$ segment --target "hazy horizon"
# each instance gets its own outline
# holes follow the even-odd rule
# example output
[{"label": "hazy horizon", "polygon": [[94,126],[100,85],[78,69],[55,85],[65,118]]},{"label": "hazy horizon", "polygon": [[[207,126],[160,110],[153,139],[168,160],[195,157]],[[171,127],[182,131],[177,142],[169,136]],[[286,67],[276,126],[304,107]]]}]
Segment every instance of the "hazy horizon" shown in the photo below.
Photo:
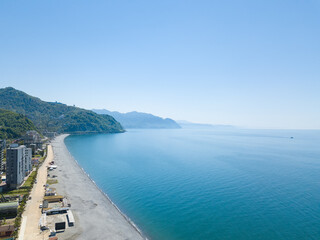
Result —
[{"label": "hazy horizon", "polygon": [[270,129],[320,129],[320,113],[318,109],[320,101],[320,29],[320,1],[240,1],[223,2],[219,1],[163,1],[159,2],[141,1],[61,1],[43,1],[37,0],[32,2],[0,1],[0,44],[1,48],[0,63],[0,88],[11,86],[46,101],[55,101],[88,109],[103,109],[122,112],[138,111],[176,120],[185,120],[196,123],[221,124],[251,128]]}]

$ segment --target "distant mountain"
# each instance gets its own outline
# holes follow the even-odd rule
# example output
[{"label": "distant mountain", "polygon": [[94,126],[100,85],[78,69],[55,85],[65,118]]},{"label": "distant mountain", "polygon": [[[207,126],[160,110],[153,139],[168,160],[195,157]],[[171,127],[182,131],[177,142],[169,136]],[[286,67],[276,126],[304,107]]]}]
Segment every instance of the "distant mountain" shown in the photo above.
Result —
[{"label": "distant mountain", "polygon": [[146,113],[137,112],[135,111],[126,113],[122,113],[115,111],[112,112],[104,109],[95,109],[91,110],[99,114],[107,114],[114,117],[117,121],[119,121],[124,128],[142,128],[146,129],[150,128],[161,129],[170,129],[181,128],[179,124],[177,124],[174,120],[167,118],[163,119],[163,118]]},{"label": "distant mountain", "polygon": [[26,117],[30,119],[41,132],[48,131],[53,131],[63,133],[103,133],[101,132],[110,133],[122,132],[124,131],[120,123],[119,123],[112,117],[108,115],[102,116],[93,112],[92,111],[66,105],[61,103],[46,102],[11,87],[0,89],[0,108],[25,115]]},{"label": "distant mountain", "polygon": [[7,110],[0,109],[0,139],[10,139],[19,138],[25,134],[28,130],[34,130],[36,129],[32,121],[25,117],[24,115],[15,113]]},{"label": "distant mountain", "polygon": [[183,128],[208,128],[225,129],[229,129],[234,128],[234,126],[228,125],[209,124],[197,123],[193,123],[188,121],[182,120],[178,120],[177,123]]}]

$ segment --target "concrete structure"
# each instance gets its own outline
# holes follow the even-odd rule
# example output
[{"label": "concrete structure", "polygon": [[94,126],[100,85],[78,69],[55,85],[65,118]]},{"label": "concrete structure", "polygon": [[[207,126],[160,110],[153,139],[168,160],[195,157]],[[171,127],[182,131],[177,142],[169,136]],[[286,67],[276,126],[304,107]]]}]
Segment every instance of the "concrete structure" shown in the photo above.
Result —
[{"label": "concrete structure", "polygon": [[41,158],[33,158],[31,161],[32,166],[38,165],[39,163],[39,159]]},{"label": "concrete structure", "polygon": [[71,209],[67,210],[67,218],[69,227],[74,226],[75,222],[74,217],[71,210],[69,210]]},{"label": "concrete structure", "polygon": [[42,143],[40,134],[36,131],[32,130],[31,131],[27,131],[25,136],[23,137],[24,143],[27,147],[31,147],[32,144],[35,144],[35,148],[40,149],[42,149]]},{"label": "concrete structure", "polygon": [[41,230],[45,230],[47,227],[46,228],[47,223],[46,218],[46,214],[45,213],[41,215],[41,217],[39,221],[39,225]]},{"label": "concrete structure", "polygon": [[4,157],[4,151],[6,148],[6,142],[7,141],[0,139],[0,169],[1,171],[5,171],[5,165],[3,161]]},{"label": "concrete structure", "polygon": [[31,172],[32,168],[32,149],[30,148],[26,148],[25,151],[25,163],[24,161],[25,167],[25,171],[26,175]]},{"label": "concrete structure", "polygon": [[23,145],[19,146],[15,145],[11,145],[7,150],[6,176],[6,180],[8,188],[15,188],[19,187],[22,183],[24,179],[25,176],[29,174],[31,170],[32,150],[29,148],[27,148]]},{"label": "concrete structure", "polygon": [[35,144],[30,144],[30,146],[29,146],[35,154],[36,150],[37,152],[37,145]]},{"label": "concrete structure", "polygon": [[54,202],[62,202],[64,197],[60,195],[57,195],[53,196],[45,196],[44,199],[45,200],[49,202],[49,203]]},{"label": "concrete structure", "polygon": [[45,195],[46,196],[55,196],[56,194],[56,190],[53,188],[48,188],[47,190],[46,188]]},{"label": "concrete structure", "polygon": [[55,138],[58,134],[55,132],[44,132],[44,135],[48,137],[50,139],[51,139]]},{"label": "concrete structure", "polygon": [[59,208],[49,209],[44,212],[48,215],[47,216],[49,215],[62,214],[68,213],[66,212],[70,209],[67,207],[60,207],[62,208]]}]

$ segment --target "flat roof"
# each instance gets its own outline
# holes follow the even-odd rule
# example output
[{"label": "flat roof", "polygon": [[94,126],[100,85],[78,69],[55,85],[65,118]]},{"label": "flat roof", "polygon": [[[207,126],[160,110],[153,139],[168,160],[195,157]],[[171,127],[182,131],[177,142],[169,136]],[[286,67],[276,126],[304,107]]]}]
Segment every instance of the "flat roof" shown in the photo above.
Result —
[{"label": "flat roof", "polygon": [[58,208],[50,209],[46,210],[45,213],[50,213],[57,212],[66,211],[66,212],[70,209],[67,207],[60,207],[62,208]]},{"label": "flat roof", "polygon": [[9,231],[14,231],[14,225],[3,225],[5,226],[0,226],[0,232]]},{"label": "flat roof", "polygon": [[42,214],[40,219],[39,222],[40,227],[45,226],[46,226],[46,214]]},{"label": "flat roof", "polygon": [[71,209],[67,210],[67,214],[69,222],[70,223],[74,223],[75,222],[74,217],[71,210],[69,210]]},{"label": "flat roof", "polygon": [[61,195],[56,195],[52,196],[46,196],[45,195],[44,200],[59,199],[61,199],[65,198]]},{"label": "flat roof", "polygon": [[19,206],[18,202],[14,201],[15,202],[10,202],[0,203],[0,209],[13,208],[17,208]]}]

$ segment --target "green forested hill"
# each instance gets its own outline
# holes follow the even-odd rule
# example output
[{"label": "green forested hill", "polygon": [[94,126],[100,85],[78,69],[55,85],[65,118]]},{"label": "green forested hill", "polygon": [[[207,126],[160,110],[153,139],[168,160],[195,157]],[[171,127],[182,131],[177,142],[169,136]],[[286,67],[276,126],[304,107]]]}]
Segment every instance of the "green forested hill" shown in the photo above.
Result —
[{"label": "green forested hill", "polygon": [[123,132],[122,126],[112,116],[103,117],[91,111],[58,103],[46,102],[11,87],[0,89],[0,108],[22,114],[29,118],[40,131],[54,131],[62,133],[72,133],[95,132],[106,132],[108,133]]},{"label": "green forested hill", "polygon": [[0,139],[7,139],[18,138],[25,134],[27,130],[35,130],[35,127],[32,121],[31,121],[23,115],[22,114],[18,114],[7,110],[0,109]]}]

